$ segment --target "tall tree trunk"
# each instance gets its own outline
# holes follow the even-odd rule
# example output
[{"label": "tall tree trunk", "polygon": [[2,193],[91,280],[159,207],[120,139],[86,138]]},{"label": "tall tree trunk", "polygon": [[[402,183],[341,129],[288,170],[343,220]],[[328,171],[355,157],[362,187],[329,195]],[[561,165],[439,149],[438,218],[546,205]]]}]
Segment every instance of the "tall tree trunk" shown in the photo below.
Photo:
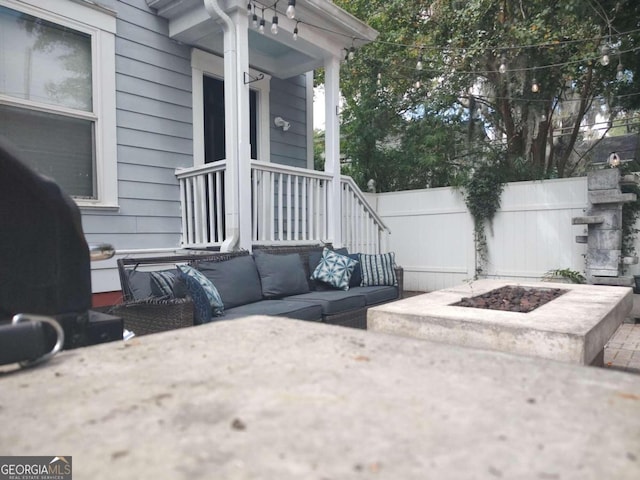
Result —
[{"label": "tall tree trunk", "polygon": [[563,178],[567,164],[576,142],[580,131],[580,124],[589,103],[589,94],[593,77],[593,66],[589,64],[587,71],[584,84],[580,94],[580,100],[579,109],[574,122],[573,129],[571,133],[567,147],[563,153],[562,157],[558,160],[557,165],[558,175]]}]

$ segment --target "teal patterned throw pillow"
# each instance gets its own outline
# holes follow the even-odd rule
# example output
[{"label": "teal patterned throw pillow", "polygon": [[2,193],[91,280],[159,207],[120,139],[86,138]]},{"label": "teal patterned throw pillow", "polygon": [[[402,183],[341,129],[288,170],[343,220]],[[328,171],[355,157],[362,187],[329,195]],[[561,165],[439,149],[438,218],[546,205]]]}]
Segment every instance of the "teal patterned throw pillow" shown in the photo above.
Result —
[{"label": "teal patterned throw pillow", "polygon": [[[188,265],[177,265],[177,267],[184,275],[189,277],[197,282],[204,292],[209,303],[211,310],[213,316],[220,316],[224,314],[224,308],[222,300],[218,291],[213,283],[198,270]],[[192,286],[194,286],[194,282],[188,282],[187,287],[192,294]]]},{"label": "teal patterned throw pillow", "polygon": [[349,282],[354,269],[358,262],[344,255],[339,254],[327,248],[324,248],[322,256],[318,265],[311,276],[311,280],[318,280],[327,283],[336,288],[344,290],[349,290]]}]

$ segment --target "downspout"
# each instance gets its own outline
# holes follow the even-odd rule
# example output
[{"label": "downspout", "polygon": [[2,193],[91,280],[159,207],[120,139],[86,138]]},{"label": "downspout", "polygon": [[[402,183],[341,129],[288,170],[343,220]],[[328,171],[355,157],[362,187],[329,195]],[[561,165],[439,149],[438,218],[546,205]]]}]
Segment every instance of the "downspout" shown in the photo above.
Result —
[{"label": "downspout", "polygon": [[225,220],[231,222],[232,228],[226,229],[228,233],[221,246],[221,252],[228,252],[236,249],[239,241],[239,223],[238,219],[239,193],[238,173],[239,163],[237,146],[228,140],[238,143],[238,115],[236,107],[229,105],[228,98],[234,99],[238,97],[237,84],[238,84],[237,71],[236,27],[232,19],[224,11],[218,2],[223,0],[204,0],[205,9],[212,18],[218,17],[223,21],[224,43],[225,108],[226,120],[232,120],[226,123],[226,130],[225,134],[226,142],[226,177],[225,188],[231,187],[233,190],[231,196],[234,202],[232,217]]}]

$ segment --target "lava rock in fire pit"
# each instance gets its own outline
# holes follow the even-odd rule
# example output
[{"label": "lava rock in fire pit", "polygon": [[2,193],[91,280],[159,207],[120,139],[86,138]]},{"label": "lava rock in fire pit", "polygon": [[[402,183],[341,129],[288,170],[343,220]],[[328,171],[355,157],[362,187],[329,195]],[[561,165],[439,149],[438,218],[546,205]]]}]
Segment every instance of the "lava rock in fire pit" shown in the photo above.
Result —
[{"label": "lava rock in fire pit", "polygon": [[475,297],[464,297],[458,302],[451,305],[458,306],[527,313],[533,310],[565,293],[566,290],[551,288],[529,288],[513,286],[505,286]]}]

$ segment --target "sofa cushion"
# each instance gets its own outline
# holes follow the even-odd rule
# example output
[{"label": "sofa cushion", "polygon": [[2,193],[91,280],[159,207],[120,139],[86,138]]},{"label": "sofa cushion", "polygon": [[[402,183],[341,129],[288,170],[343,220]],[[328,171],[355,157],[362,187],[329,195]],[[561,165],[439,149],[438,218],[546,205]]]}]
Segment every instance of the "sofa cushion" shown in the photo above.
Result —
[{"label": "sofa cushion", "polygon": [[305,272],[299,253],[278,255],[263,252],[259,250],[255,250],[253,254],[255,263],[260,276],[263,297],[267,298],[276,298],[304,293],[306,293],[310,291]]},{"label": "sofa cushion", "polygon": [[323,315],[330,315],[344,312],[364,307],[366,304],[365,296],[351,291],[335,290],[320,291],[310,292],[306,294],[297,295],[293,297],[285,297],[284,300],[309,303],[321,306]]},{"label": "sofa cushion", "polygon": [[198,269],[217,287],[223,302],[225,310],[242,305],[255,302],[262,300],[262,290],[259,275],[253,257],[247,255],[232,258],[228,260],[218,262],[208,261],[198,262]]},{"label": "sofa cushion", "polygon": [[[196,269],[188,265],[178,265],[177,267],[187,286],[187,290],[195,301],[194,294],[200,297],[201,295],[200,289],[204,292],[209,303],[212,316],[221,316],[224,312],[224,306],[220,295],[215,285],[204,275]],[[188,280],[189,278],[194,279],[196,283]]]},{"label": "sofa cushion", "polygon": [[314,280],[318,280],[327,283],[336,288],[343,290],[348,290],[350,277],[357,262],[347,256],[335,252],[325,247],[319,263],[311,276]]},{"label": "sofa cushion", "polygon": [[142,271],[138,271],[135,269],[127,269],[126,272],[128,279],[128,284],[133,300],[142,300],[153,296],[151,289],[151,272]]},{"label": "sofa cushion", "polygon": [[250,315],[258,315],[281,316],[291,318],[304,320],[321,321],[322,317],[322,310],[320,306],[315,304],[302,302],[297,302],[285,300],[263,300],[261,301],[243,305],[227,310],[221,319],[229,320]]},{"label": "sofa cushion", "polygon": [[361,285],[362,281],[361,267],[359,259],[359,253],[355,253],[353,254],[347,254],[348,257],[358,262],[355,266],[350,279],[349,284],[350,288],[353,287],[357,287]]},{"label": "sofa cushion", "polygon": [[212,307],[205,291],[201,284],[196,279],[185,274],[180,274],[183,278],[188,293],[193,303],[193,321],[194,325],[199,325],[210,322],[212,318]]},{"label": "sofa cushion", "polygon": [[381,303],[393,300],[398,299],[398,287],[394,286],[369,286],[365,287],[353,287],[348,291],[364,296],[367,306]]},{"label": "sofa cushion", "polygon": [[395,254],[391,252],[389,253],[372,255],[366,254],[359,254],[360,263],[362,275],[362,279],[361,286],[397,285],[397,280],[394,268],[395,266]]}]

